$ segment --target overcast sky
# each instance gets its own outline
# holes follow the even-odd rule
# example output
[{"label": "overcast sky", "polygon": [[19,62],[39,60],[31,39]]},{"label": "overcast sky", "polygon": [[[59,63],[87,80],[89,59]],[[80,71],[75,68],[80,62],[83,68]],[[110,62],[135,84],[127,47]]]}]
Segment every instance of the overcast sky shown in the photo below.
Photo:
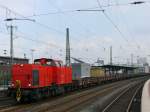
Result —
[{"label": "overcast sky", "polygon": [[[104,16],[103,12],[79,12],[74,10],[83,9],[100,9],[97,0],[0,0],[0,55],[4,55],[3,50],[7,49],[7,55],[9,55],[9,45],[10,41],[9,30],[8,25],[12,24],[17,27],[14,30],[14,53],[15,57],[22,57],[26,54],[27,58],[31,59],[31,49],[34,49],[34,58],[45,57],[50,58],[50,57],[63,60],[65,56],[65,31],[67,27],[70,28],[71,54],[72,57],[75,57],[91,63],[95,62],[98,58],[103,59],[107,62],[109,62],[109,47],[112,46],[113,48],[113,61],[116,63],[127,63],[127,60],[131,61],[131,53],[135,56],[134,60],[136,62],[137,56],[144,57],[148,57],[150,54],[150,1],[144,4],[138,5],[132,5],[128,4],[135,0],[100,0],[100,5],[107,6],[113,4],[116,6],[104,7],[105,12],[122,33],[120,34],[108,19]],[[35,22],[24,20],[13,21],[12,23],[5,22],[4,19],[9,18],[14,18],[23,19],[23,17],[37,20]]]}]

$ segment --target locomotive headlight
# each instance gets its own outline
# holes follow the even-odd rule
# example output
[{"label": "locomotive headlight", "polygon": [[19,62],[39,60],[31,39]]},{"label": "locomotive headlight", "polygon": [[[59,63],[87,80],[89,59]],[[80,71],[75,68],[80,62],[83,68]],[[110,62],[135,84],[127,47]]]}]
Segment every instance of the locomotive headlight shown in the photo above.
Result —
[{"label": "locomotive headlight", "polygon": [[14,87],[14,84],[12,82],[11,86]]},{"label": "locomotive headlight", "polygon": [[31,87],[31,84],[29,82],[28,86]]},{"label": "locomotive headlight", "polygon": [[22,67],[23,67],[23,64],[19,65]]}]

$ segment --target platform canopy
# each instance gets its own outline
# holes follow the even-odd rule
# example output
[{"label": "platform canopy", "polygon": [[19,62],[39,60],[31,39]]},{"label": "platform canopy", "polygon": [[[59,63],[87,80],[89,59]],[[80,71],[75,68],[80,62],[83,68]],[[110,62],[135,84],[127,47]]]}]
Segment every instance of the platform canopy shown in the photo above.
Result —
[{"label": "platform canopy", "polygon": [[117,71],[122,69],[123,71],[123,69],[126,70],[133,70],[137,68],[137,67],[126,66],[120,65],[101,65],[103,66],[99,66],[105,69],[109,69],[113,71]]}]

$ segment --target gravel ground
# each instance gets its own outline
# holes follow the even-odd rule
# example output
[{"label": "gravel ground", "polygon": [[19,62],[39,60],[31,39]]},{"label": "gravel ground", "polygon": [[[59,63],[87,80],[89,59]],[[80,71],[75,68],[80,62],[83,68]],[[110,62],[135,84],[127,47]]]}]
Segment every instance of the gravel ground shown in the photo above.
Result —
[{"label": "gravel ground", "polygon": [[[132,85],[131,84],[130,82],[129,84],[124,86],[121,88],[119,88],[115,90],[108,94],[106,94],[98,98],[92,103],[89,105],[85,106],[80,110],[78,111],[81,112],[101,112],[103,109],[107,104],[107,103],[112,101],[118,94],[119,93],[126,88],[127,88]],[[136,110],[140,110],[139,109],[140,107],[139,104],[139,99],[140,101],[139,95],[137,99],[135,99],[136,105],[136,107],[134,107],[135,111],[131,111],[134,112],[141,112]],[[138,102],[138,106],[137,104]],[[139,108],[136,108],[137,107]]]}]

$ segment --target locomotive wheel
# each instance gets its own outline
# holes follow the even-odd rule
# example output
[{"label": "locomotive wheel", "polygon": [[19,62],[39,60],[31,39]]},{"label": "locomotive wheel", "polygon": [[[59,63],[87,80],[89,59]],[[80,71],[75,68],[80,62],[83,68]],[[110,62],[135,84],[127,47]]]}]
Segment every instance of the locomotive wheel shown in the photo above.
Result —
[{"label": "locomotive wheel", "polygon": [[50,92],[47,88],[47,91],[45,93],[45,98],[49,97],[50,96]]},{"label": "locomotive wheel", "polygon": [[36,97],[37,100],[40,100],[42,97],[41,93],[39,92],[37,92]]}]

